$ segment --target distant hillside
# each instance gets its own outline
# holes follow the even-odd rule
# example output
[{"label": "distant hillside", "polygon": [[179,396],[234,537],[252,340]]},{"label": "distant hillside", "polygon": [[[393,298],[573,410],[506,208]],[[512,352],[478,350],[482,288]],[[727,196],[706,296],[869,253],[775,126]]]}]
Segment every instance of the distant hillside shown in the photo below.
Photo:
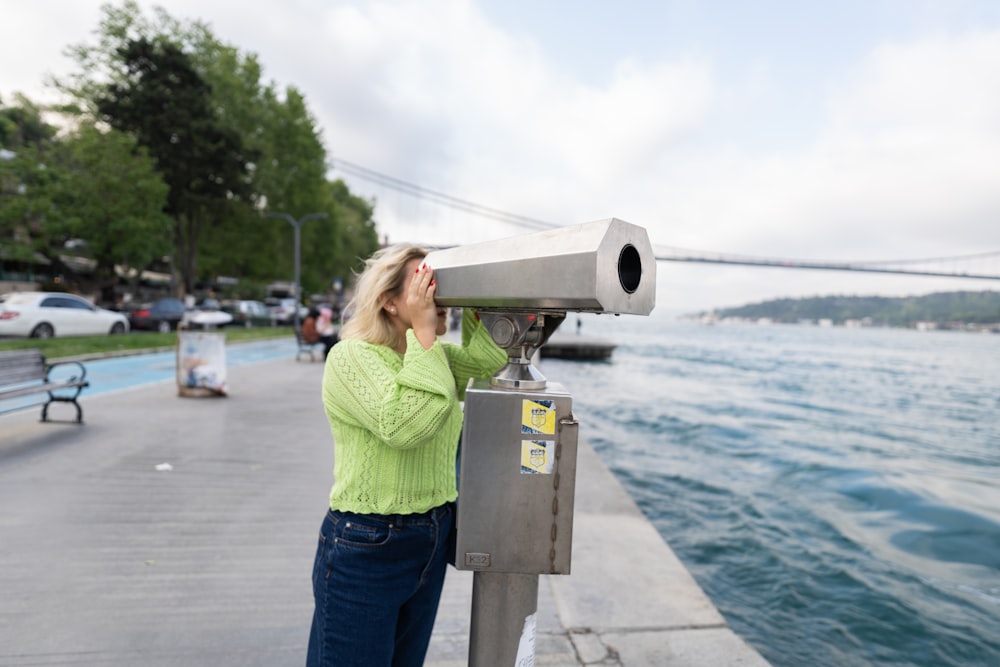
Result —
[{"label": "distant hillside", "polygon": [[830,319],[835,324],[842,324],[847,321],[867,321],[876,326],[913,327],[919,322],[931,322],[941,324],[1000,324],[1000,291],[962,291],[937,293],[922,296],[894,297],[833,296],[774,300],[731,308],[719,309],[710,314],[720,318],[732,317],[753,319],[768,318],[776,322],[792,323],[807,320]]}]

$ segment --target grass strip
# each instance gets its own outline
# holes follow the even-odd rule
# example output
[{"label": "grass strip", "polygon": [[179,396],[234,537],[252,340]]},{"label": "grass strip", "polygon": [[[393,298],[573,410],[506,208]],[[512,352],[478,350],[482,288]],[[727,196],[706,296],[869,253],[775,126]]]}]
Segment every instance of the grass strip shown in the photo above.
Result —
[{"label": "grass strip", "polygon": [[[177,344],[177,333],[131,332],[123,335],[57,337],[45,339],[21,338],[12,338],[0,339],[0,351],[38,348],[49,362],[70,358],[111,356],[127,354],[135,354],[175,348]],[[262,327],[260,328],[224,328],[211,331],[225,334],[226,344],[286,337],[292,337],[294,333],[291,327]]]}]

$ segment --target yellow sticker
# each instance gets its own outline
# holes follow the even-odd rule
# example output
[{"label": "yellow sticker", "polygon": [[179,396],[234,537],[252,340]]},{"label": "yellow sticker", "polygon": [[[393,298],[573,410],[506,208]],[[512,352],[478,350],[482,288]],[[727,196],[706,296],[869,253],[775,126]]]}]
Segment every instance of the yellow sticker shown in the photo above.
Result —
[{"label": "yellow sticker", "polygon": [[553,400],[536,400],[524,399],[522,405],[522,425],[521,432],[528,434],[555,434],[556,412]]},{"label": "yellow sticker", "polygon": [[555,441],[529,440],[522,440],[521,463],[521,474],[553,474],[555,455],[554,457]]}]

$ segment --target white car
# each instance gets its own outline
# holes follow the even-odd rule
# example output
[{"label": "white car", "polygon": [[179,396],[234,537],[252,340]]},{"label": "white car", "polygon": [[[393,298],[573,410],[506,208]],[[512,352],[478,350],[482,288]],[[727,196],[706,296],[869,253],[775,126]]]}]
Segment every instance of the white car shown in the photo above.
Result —
[{"label": "white car", "polygon": [[[270,298],[264,302],[268,307],[276,324],[288,325],[292,324],[294,320],[297,300],[290,298],[275,299]],[[302,322],[308,315],[309,309],[302,304],[298,304],[299,321]]]},{"label": "white car", "polygon": [[248,328],[256,326],[274,326],[275,320],[270,310],[264,303],[254,300],[235,300],[222,303],[221,309],[233,316],[230,325]]},{"label": "white car", "polygon": [[0,296],[0,336],[43,338],[84,335],[123,334],[129,331],[129,322],[125,314],[99,308],[81,297],[67,293],[51,292],[15,292]]}]

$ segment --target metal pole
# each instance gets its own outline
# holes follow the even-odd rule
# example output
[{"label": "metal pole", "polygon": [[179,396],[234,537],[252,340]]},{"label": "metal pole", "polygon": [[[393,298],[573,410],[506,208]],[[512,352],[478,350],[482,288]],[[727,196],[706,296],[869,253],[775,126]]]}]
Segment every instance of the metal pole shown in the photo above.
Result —
[{"label": "metal pole", "polygon": [[502,666],[517,667],[534,664],[539,574],[518,574],[474,571],[469,653],[469,667],[493,667]]},{"label": "metal pole", "polygon": [[294,222],[294,293],[295,301],[293,315],[293,328],[296,332],[300,329],[299,316],[300,288],[300,266],[301,262],[300,257],[300,232],[301,226],[305,219]]},{"label": "metal pole", "polygon": [[311,219],[327,218],[328,214],[324,212],[317,212],[308,214],[297,220],[288,213],[268,213],[266,217],[277,218],[282,218],[288,221],[292,226],[294,230],[294,272],[293,295],[295,302],[293,314],[293,326],[295,330],[299,329],[300,282],[300,229],[303,223]]}]

